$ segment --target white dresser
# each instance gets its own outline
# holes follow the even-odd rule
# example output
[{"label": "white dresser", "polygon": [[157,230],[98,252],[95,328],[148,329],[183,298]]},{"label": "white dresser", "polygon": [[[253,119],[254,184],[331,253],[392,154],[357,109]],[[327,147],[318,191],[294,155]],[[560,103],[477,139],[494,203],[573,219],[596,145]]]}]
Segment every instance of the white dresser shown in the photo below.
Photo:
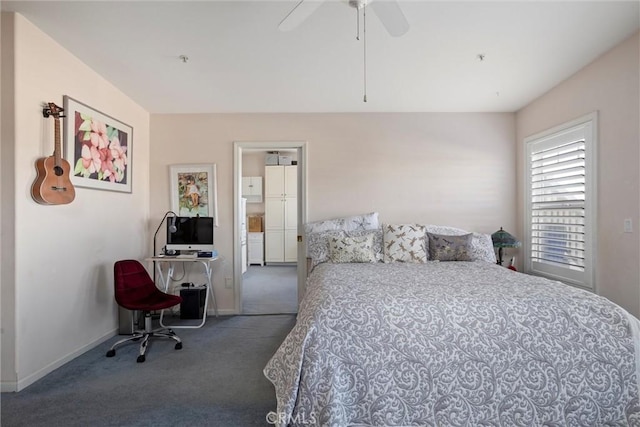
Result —
[{"label": "white dresser", "polygon": [[248,264],[250,265],[255,264],[264,265],[264,232],[248,232]]}]

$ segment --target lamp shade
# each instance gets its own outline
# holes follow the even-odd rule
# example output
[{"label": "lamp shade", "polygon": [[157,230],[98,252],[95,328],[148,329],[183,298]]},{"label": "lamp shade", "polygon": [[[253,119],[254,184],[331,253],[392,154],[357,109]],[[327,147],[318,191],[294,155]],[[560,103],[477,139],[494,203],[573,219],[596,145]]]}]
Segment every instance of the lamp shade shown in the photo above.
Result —
[{"label": "lamp shade", "polygon": [[502,228],[491,235],[492,240],[494,248],[515,248],[520,247],[521,243],[520,241]]}]

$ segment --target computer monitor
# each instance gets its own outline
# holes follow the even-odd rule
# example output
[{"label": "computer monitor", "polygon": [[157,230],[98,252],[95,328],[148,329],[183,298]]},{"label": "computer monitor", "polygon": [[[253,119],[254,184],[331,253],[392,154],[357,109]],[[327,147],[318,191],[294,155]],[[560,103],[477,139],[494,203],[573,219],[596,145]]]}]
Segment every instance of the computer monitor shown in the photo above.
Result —
[{"label": "computer monitor", "polygon": [[214,222],[213,217],[204,217],[198,216],[196,217],[173,217],[167,219],[167,229],[166,250],[191,251],[210,252],[214,251]]}]

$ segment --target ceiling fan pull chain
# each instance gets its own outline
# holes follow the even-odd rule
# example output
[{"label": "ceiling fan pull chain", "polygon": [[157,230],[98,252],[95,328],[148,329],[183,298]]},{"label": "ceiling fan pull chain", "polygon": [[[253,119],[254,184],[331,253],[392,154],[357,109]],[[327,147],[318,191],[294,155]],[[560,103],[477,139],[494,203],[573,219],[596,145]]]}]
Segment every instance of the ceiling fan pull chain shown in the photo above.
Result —
[{"label": "ceiling fan pull chain", "polygon": [[358,8],[356,8],[357,22],[357,29],[356,40],[360,41],[360,12]]},{"label": "ceiling fan pull chain", "polygon": [[363,7],[363,35],[364,57],[364,95],[363,102],[367,103],[367,77],[366,54],[366,7],[367,6]]}]

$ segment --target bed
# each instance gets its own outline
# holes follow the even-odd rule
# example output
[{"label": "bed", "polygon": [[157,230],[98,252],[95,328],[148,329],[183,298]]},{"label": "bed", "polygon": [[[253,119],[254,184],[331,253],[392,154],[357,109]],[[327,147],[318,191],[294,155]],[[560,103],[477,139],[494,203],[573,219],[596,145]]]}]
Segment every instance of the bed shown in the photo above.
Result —
[{"label": "bed", "polygon": [[314,265],[294,328],[264,369],[264,374],[275,386],[277,405],[276,425],[456,426],[563,426],[602,425],[640,426],[639,379],[640,366],[639,321],[617,305],[597,295],[542,278],[518,273],[489,262],[479,260],[450,262],[428,261],[424,262],[325,262]]}]

